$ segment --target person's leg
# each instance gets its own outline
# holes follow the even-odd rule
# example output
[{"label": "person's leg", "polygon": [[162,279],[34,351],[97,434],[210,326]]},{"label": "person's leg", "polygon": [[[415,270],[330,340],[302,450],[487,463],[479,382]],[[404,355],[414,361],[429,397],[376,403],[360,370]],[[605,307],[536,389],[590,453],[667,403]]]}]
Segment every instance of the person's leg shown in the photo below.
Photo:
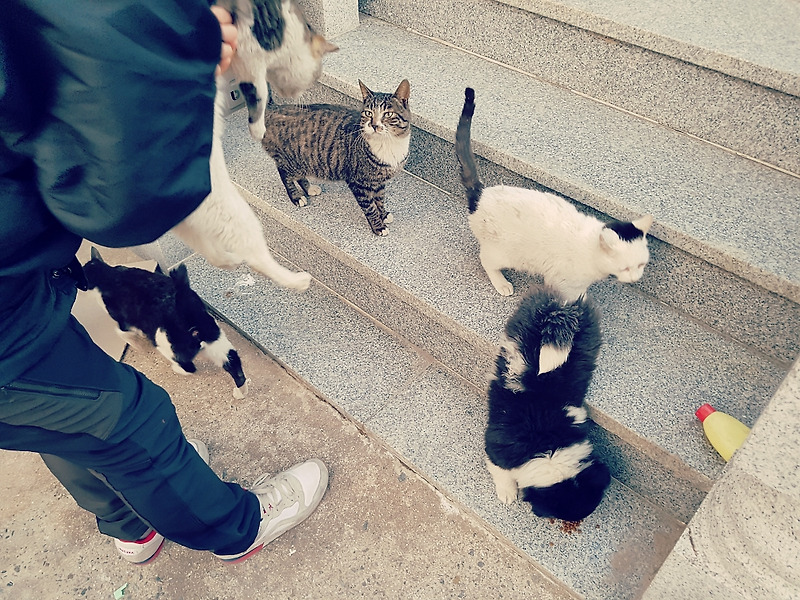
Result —
[{"label": "person's leg", "polygon": [[42,453],[41,457],[48,468],[75,500],[78,505],[96,516],[99,531],[109,536],[124,540],[139,540],[150,530],[150,526],[146,523],[108,486],[88,470],[54,455]]},{"label": "person's leg", "polygon": [[107,485],[147,523],[164,536],[190,548],[211,550],[224,555],[245,551],[255,540],[261,521],[259,498],[238,485],[222,482],[185,440],[172,403],[165,391],[128,366],[114,361],[93,343],[83,328],[73,319],[47,357],[15,381],[0,390],[0,447],[55,455],[78,467],[89,470]]}]

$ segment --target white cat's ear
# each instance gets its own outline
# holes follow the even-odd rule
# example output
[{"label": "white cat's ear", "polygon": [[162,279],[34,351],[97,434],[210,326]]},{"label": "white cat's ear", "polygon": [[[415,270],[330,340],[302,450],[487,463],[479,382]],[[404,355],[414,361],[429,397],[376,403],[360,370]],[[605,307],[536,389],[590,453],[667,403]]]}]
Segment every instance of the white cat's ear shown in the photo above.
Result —
[{"label": "white cat's ear", "polygon": [[362,99],[365,100],[369,97],[373,95],[373,92],[367,88],[365,84],[359,79],[358,81],[361,91],[362,95]]},{"label": "white cat's ear", "polygon": [[339,50],[338,46],[328,41],[322,36],[318,34],[314,34],[311,41],[312,52],[316,58],[320,58],[326,54],[338,51]]},{"label": "white cat's ear", "polygon": [[618,245],[620,241],[619,237],[615,231],[608,227],[603,227],[600,234],[600,244],[603,249],[607,251],[611,251]]},{"label": "white cat's ear", "polygon": [[632,221],[632,224],[646,235],[653,223],[653,216],[648,214],[643,216],[636,220]]}]

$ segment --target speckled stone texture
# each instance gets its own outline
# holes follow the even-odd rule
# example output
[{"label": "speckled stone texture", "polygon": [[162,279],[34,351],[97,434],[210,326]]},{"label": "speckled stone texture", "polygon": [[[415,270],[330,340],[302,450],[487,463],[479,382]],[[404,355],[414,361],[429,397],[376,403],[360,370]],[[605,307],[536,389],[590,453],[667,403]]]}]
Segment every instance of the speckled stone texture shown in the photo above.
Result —
[{"label": "speckled stone texture", "polygon": [[598,510],[580,524],[579,531],[569,532],[560,523],[534,517],[526,504],[506,506],[497,501],[492,480],[484,465],[483,433],[486,421],[485,392],[430,358],[429,354],[383,327],[316,281],[305,294],[295,294],[278,288],[244,268],[229,272],[213,268],[195,255],[186,262],[195,290],[230,322],[320,393],[330,402],[384,442],[408,464],[461,505],[466,506],[562,582],[586,598],[594,600],[627,600],[635,598],[645,588],[684,528],[681,520],[615,480]]},{"label": "speckled stone texture", "polygon": [[416,126],[444,139],[453,139],[466,84],[476,88],[476,110],[472,130],[475,153],[615,218],[628,218],[650,212],[656,218],[651,234],[683,250],[795,302],[800,301],[800,218],[794,199],[800,196],[800,178],[793,177],[648,121],[636,118],[581,96],[393,26],[365,17],[357,30],[336,39],[343,51],[326,57],[323,84],[357,98],[359,77],[380,89],[393,89],[404,76],[411,80],[411,105]]},{"label": "speckled stone texture", "polygon": [[[297,253],[298,265],[374,317],[479,386],[485,385],[486,370],[464,369],[460,357],[478,353],[489,366],[504,323],[533,279],[512,271],[518,295],[501,298],[488,281],[477,259],[478,245],[467,225],[465,206],[424,182],[406,174],[389,182],[386,203],[395,216],[388,238],[373,237],[349,190],[341,183],[323,183],[324,195],[313,198],[308,207],[296,208],[287,198],[270,158],[252,141],[235,133],[244,129],[244,113],[232,115],[224,143],[233,179],[256,197],[254,204],[289,221],[309,245],[324,248],[333,261],[315,264],[320,252],[314,248]],[[681,315],[633,287],[607,280],[590,288],[602,311],[605,343],[589,398],[597,423],[631,446],[653,456],[658,464],[688,465],[697,488],[705,492],[724,466],[706,443],[693,413],[697,406],[708,401],[752,424],[786,373],[786,366],[764,358],[739,342]],[[627,469],[638,470],[638,461],[629,457]],[[445,330],[456,334],[446,338],[431,334]],[[345,271],[361,273],[355,280]],[[304,252],[315,253],[315,258],[304,258]],[[266,226],[268,239],[273,227]],[[347,265],[344,272],[336,263]]]},{"label": "speckled stone texture", "polygon": [[319,33],[330,40],[338,35],[355,29],[359,25],[358,0],[299,0],[298,2],[312,27]]},{"label": "speckled stone texture", "polygon": [[732,458],[723,476],[708,495],[645,595],[644,600],[675,598],[686,600],[714,599],[739,600],[751,599],[792,600],[800,597],[800,575],[797,568],[800,563],[800,471],[797,466],[800,453],[800,417],[798,413],[800,398],[800,365],[796,364],[761,417],[743,446]]},{"label": "speckled stone texture", "polygon": [[508,2],[449,0],[359,0],[362,12],[450,43],[521,70],[549,82],[576,91],[783,168],[800,174],[800,147],[797,142],[800,116],[800,6],[793,0],[771,0],[759,4],[745,0],[702,2],[632,3],[621,0],[519,0]]}]

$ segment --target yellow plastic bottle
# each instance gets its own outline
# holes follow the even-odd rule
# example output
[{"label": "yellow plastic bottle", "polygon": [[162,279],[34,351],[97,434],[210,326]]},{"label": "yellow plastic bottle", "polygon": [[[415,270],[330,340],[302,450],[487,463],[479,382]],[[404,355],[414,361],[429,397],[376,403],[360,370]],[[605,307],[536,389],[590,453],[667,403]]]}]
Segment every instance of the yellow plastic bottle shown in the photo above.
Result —
[{"label": "yellow plastic bottle", "polygon": [[694,413],[702,423],[707,438],[718,453],[727,461],[742,444],[749,434],[751,429],[735,418],[725,413],[717,411],[709,404],[704,404]]}]

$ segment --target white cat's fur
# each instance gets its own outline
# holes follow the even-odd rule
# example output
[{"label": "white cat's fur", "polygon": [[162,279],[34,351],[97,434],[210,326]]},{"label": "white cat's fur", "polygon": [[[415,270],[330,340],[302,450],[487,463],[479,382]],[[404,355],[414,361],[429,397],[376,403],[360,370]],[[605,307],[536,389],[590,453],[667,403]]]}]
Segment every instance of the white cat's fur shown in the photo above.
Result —
[{"label": "white cat's fur", "polygon": [[634,282],[640,279],[650,256],[645,237],[653,218],[647,215],[631,223],[643,233],[642,237],[631,241],[625,241],[598,219],[579,212],[572,204],[555,195],[529,189],[505,186],[496,186],[484,189],[476,210],[468,218],[470,226],[480,244],[480,261],[491,282],[499,293],[507,296],[513,294],[513,285],[501,274],[501,269],[511,268],[529,273],[542,275],[545,283],[560,291],[568,302],[577,300],[592,283],[613,275],[623,282]]},{"label": "white cat's fur", "polygon": [[[174,228],[173,232],[194,250],[202,255],[214,266],[229,269],[245,263],[280,286],[302,292],[310,286],[311,275],[305,272],[295,272],[285,268],[274,259],[265,241],[260,221],[231,180],[226,166],[221,142],[225,120],[225,96],[228,77],[219,76],[217,82],[212,147],[210,159],[211,192],[197,209]],[[337,48],[315,34],[310,34],[301,13],[291,0],[282,0],[282,12],[285,22],[283,44],[271,52],[263,50],[251,32],[254,18],[252,3],[248,0],[217,2],[234,14],[238,32],[238,48],[230,67],[240,81],[253,83],[259,94],[262,119],[250,124],[251,135],[264,134],[263,113],[265,100],[268,96],[267,81],[282,95],[289,97],[297,96],[314,83],[319,74],[322,55]]]},{"label": "white cat's fur", "polygon": [[[495,289],[504,296],[513,294],[513,287],[500,270],[509,268],[543,276],[545,284],[561,292],[567,302],[575,301],[586,292],[589,285],[610,275],[628,283],[639,280],[649,259],[646,235],[653,221],[649,214],[629,223],[606,224],[594,217],[581,213],[568,201],[556,195],[535,190],[501,185],[485,188],[478,177],[470,139],[471,122],[474,109],[474,90],[466,88],[464,105],[456,133],[456,152],[470,208],[469,224],[479,243],[481,263]],[[626,240],[619,236],[615,228],[624,233]]]}]

